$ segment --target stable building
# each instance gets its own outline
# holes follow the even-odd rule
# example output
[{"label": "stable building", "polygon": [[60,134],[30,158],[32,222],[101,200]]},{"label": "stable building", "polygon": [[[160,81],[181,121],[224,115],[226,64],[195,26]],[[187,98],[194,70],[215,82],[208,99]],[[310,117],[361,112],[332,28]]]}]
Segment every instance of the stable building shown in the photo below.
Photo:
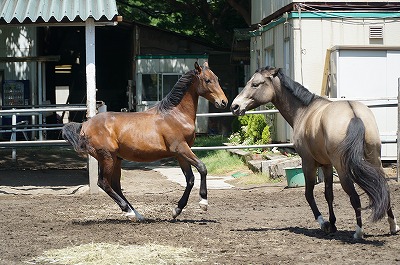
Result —
[{"label": "stable building", "polygon": [[[400,3],[395,1],[300,1],[284,0],[280,1],[252,0],[252,24],[250,48],[250,73],[254,73],[257,68],[269,65],[283,68],[286,74],[309,89],[313,93],[334,98],[358,99],[369,105],[388,103],[392,105],[397,103],[398,81],[400,77]],[[392,142],[396,141],[397,123],[397,107],[373,107],[372,110],[376,117],[382,140]],[[287,123],[282,118],[278,116],[276,129],[277,141],[285,142],[291,140],[291,130]],[[397,158],[396,143],[384,143],[382,149],[382,158],[392,160]]]}]

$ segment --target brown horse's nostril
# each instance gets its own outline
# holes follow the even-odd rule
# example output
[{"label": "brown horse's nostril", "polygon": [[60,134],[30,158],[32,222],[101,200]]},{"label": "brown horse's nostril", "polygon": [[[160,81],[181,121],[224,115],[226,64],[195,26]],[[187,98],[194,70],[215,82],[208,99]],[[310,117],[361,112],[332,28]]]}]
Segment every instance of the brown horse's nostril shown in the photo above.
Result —
[{"label": "brown horse's nostril", "polygon": [[227,106],[227,102],[224,100],[222,100],[221,106],[222,108],[226,108]]}]

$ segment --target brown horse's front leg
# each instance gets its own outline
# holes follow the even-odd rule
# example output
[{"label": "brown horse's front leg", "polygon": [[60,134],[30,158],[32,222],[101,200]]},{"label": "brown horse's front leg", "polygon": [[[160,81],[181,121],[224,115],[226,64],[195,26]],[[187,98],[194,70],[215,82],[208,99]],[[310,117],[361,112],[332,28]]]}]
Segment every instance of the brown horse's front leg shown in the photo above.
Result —
[{"label": "brown horse's front leg", "polygon": [[207,188],[206,179],[207,171],[206,167],[203,162],[199,160],[195,154],[191,151],[188,146],[188,152],[177,157],[178,161],[183,172],[185,176],[187,184],[183,195],[178,203],[178,207],[173,210],[173,218],[175,218],[180,214],[182,210],[187,204],[188,199],[191,191],[194,185],[194,175],[192,171],[191,166],[193,166],[197,169],[200,174],[201,179],[200,182],[200,195],[201,199],[199,203],[201,209],[205,211],[207,210],[208,203],[207,198]]},{"label": "brown horse's front leg", "polygon": [[181,157],[177,157],[178,161],[182,171],[184,173],[186,180],[186,187],[184,192],[181,198],[178,203],[178,207],[176,207],[173,211],[173,217],[174,219],[181,213],[183,209],[187,204],[190,194],[191,191],[194,185],[194,180],[195,178],[191,168],[191,164],[188,161]]}]

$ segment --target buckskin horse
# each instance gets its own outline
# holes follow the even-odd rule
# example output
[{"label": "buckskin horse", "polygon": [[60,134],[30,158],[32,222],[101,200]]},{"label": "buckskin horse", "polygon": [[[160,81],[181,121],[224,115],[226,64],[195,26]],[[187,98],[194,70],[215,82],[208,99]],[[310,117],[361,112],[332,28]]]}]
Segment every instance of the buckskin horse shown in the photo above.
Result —
[{"label": "buckskin horse", "polygon": [[[399,229],[390,204],[390,198],[388,186],[382,166],[380,157],[381,151],[381,143],[377,126],[373,113],[364,104],[354,101],[332,101],[314,94],[298,83],[286,76],[281,69],[268,67],[258,69],[248,82],[243,90],[232,102],[231,110],[234,115],[244,115],[246,111],[267,103],[272,102],[293,129],[293,142],[296,150],[302,160],[302,167],[305,177],[305,197],[312,211],[322,230],[328,233],[332,233],[338,231],[335,225],[336,219],[333,208],[333,166],[336,170],[343,190],[349,195],[351,204],[354,209],[357,223],[354,238],[362,238],[363,234],[361,214],[361,205],[359,197],[354,185],[355,182],[369,196],[369,206],[372,210],[371,216],[373,221],[381,220],[387,213],[391,234],[397,233]],[[329,210],[329,221],[325,221],[316,204],[314,197],[314,188],[316,181],[316,173],[317,167],[322,167],[325,186],[325,196]]]},{"label": "buckskin horse", "polygon": [[206,211],[208,205],[206,180],[207,170],[205,165],[192,151],[190,147],[195,143],[195,122],[199,96],[204,97],[214,104],[216,108],[226,108],[228,101],[219,83],[218,78],[210,69],[206,61],[201,68],[196,61],[195,69],[188,72],[181,77],[166,97],[153,107],[143,112],[124,113],[110,112],[101,113],[82,123],[68,123],[62,127],[63,138],[69,142],[77,152],[91,155],[98,160],[99,165],[98,186],[106,192],[119,206],[129,219],[136,219],[140,221],[144,219],[127,200],[121,190],[121,163],[123,159],[140,162],[148,162],[170,157],[176,158],[186,178],[186,187],[177,207],[173,211],[173,218],[176,218],[187,204],[190,193],[194,184],[194,177],[191,166],[195,167],[200,174],[200,207]]}]

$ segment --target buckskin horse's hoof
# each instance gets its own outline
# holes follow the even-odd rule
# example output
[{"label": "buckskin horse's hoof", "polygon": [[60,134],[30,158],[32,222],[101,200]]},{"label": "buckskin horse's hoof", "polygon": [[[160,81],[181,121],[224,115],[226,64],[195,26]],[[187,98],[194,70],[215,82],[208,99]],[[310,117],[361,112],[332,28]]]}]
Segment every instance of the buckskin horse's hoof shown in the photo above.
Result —
[{"label": "buckskin horse's hoof", "polygon": [[172,210],[172,215],[174,219],[181,214],[182,211],[183,210],[178,207],[176,207],[176,208]]},{"label": "buckskin horse's hoof", "polygon": [[321,226],[321,229],[327,234],[335,233],[337,230],[336,226],[331,224],[329,221],[324,222]]}]

